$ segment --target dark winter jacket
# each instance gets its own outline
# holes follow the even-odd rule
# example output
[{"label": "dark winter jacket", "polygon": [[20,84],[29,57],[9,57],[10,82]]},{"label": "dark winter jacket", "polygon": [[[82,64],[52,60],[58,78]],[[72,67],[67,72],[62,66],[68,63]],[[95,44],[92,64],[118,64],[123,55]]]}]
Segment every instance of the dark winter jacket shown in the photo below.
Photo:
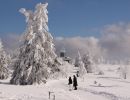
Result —
[{"label": "dark winter jacket", "polygon": [[72,80],[70,76],[68,80],[68,82],[69,80],[68,85],[72,84]]},{"label": "dark winter jacket", "polygon": [[78,86],[77,81],[77,79],[75,75],[74,74],[73,81],[73,86]]}]

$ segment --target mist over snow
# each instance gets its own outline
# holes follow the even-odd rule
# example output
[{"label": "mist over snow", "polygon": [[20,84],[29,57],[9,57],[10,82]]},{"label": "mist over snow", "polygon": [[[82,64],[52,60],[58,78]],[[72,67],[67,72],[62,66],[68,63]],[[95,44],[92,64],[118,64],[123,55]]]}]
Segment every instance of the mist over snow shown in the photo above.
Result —
[{"label": "mist over snow", "polygon": [[[73,37],[54,37],[55,45],[56,49],[56,53],[59,55],[60,50],[64,47],[66,50],[68,56],[73,57],[78,56],[76,55],[79,49],[81,55],[85,54],[89,52],[92,56],[97,57],[103,57],[110,60],[128,60],[130,57],[130,37],[130,23],[115,23],[117,24],[112,24],[104,26],[100,31],[101,37],[98,38],[93,36],[89,37],[86,36],[86,37],[77,36]],[[6,51],[11,52],[17,48],[19,46],[20,42],[19,39],[23,36],[16,34],[9,34],[3,37],[2,38],[3,44],[6,49]]]},{"label": "mist over snow", "polygon": [[128,60],[130,57],[130,38],[130,23],[116,23],[118,24],[113,24],[104,26],[100,31],[101,36],[102,37],[98,38],[91,36],[93,37],[74,37],[70,38],[58,37],[56,39],[56,47],[58,52],[62,47],[65,47],[68,53],[68,55],[70,55],[74,57],[78,50],[83,54],[88,52],[92,53],[90,54],[97,57],[103,57],[109,60]]},{"label": "mist over snow", "polygon": [[4,47],[7,53],[13,53],[13,51],[17,49],[20,44],[21,36],[21,35],[14,33],[9,33],[9,34],[2,36],[1,36]]},{"label": "mist over snow", "polygon": [[77,56],[78,52],[78,50],[80,51],[81,55],[88,53],[89,53],[93,56],[98,57],[104,52],[102,52],[103,50],[100,45],[99,43],[99,39],[98,39],[94,37],[76,37],[68,38],[64,38],[58,37],[60,38],[56,38],[55,43],[56,41],[55,45],[56,43],[57,52],[59,52],[63,47],[65,48],[68,55],[69,56],[73,57]]}]

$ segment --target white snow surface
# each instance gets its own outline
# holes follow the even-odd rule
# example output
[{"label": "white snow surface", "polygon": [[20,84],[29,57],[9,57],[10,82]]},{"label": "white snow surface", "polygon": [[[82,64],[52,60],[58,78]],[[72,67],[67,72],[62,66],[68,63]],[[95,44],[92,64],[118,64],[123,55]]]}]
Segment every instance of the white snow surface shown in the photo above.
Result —
[{"label": "white snow surface", "polygon": [[[48,81],[46,84],[36,85],[28,85],[24,86],[16,85],[10,85],[9,82],[9,78],[8,80],[0,81],[0,100],[125,100],[130,100],[130,80],[125,80],[118,77],[120,76],[118,72],[115,70],[120,66],[116,65],[98,65],[102,70],[103,68],[104,75],[102,75],[88,74],[81,78],[78,78],[78,90],[73,90],[69,91],[68,80],[68,78],[53,79],[49,80]],[[54,93],[51,93],[50,99],[49,98],[49,91]],[[70,75],[72,75],[75,73],[73,72],[72,71]],[[76,70],[74,67],[73,71]],[[54,99],[54,95],[55,95],[55,99]],[[70,69],[71,71],[73,70],[71,69]],[[70,66],[69,64],[68,66]]]}]

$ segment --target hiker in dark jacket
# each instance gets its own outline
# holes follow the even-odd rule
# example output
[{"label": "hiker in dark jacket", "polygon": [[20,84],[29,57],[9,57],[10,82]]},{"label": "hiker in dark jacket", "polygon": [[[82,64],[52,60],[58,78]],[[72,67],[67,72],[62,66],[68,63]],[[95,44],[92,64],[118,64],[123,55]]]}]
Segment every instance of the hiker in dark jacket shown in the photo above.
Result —
[{"label": "hiker in dark jacket", "polygon": [[73,84],[74,90],[77,90],[77,85],[78,87],[77,80],[77,79],[75,75],[73,75]]},{"label": "hiker in dark jacket", "polygon": [[68,80],[69,89],[71,92],[72,88],[72,78],[70,76]]}]

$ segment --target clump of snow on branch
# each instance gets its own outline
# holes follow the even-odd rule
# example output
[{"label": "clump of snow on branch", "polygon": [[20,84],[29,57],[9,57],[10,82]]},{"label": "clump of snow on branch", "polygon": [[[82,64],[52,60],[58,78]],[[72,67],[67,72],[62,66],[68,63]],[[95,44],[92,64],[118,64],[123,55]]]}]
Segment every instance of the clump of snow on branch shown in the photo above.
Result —
[{"label": "clump of snow on branch", "polygon": [[48,77],[56,71],[60,71],[59,70],[58,66],[59,64],[57,60],[57,55],[55,54],[55,50],[53,42],[53,38],[51,34],[47,31],[49,31],[47,23],[48,23],[48,13],[47,9],[48,3],[44,4],[41,3],[37,4],[34,12],[30,10],[26,10],[25,8],[21,8],[20,11],[21,13],[25,15],[27,24],[27,28],[24,35],[24,43],[20,46],[19,53],[17,59],[14,64],[14,70],[11,81],[9,81],[13,84],[18,84],[23,85],[32,84],[39,83],[37,84],[44,83],[45,83]]}]

